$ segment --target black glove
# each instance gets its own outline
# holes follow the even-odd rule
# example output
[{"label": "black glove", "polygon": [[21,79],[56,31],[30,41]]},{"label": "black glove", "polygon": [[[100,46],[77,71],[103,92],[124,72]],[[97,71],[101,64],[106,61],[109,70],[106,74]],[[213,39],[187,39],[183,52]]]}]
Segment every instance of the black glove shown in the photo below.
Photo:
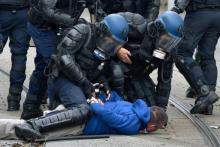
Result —
[{"label": "black glove", "polygon": [[101,83],[96,83],[92,85],[95,87],[95,91],[96,95],[98,95],[104,93],[106,97],[107,101],[109,99],[110,95],[110,89],[108,85],[106,84],[101,84],[103,83],[99,84]]},{"label": "black glove", "polygon": [[93,97],[95,97],[95,88],[92,83],[88,82],[90,81],[87,81],[83,82],[80,86],[82,89],[87,99],[89,99]]},{"label": "black glove", "polygon": [[180,8],[173,6],[175,7],[171,8],[171,11],[173,11],[179,14],[183,12]]}]

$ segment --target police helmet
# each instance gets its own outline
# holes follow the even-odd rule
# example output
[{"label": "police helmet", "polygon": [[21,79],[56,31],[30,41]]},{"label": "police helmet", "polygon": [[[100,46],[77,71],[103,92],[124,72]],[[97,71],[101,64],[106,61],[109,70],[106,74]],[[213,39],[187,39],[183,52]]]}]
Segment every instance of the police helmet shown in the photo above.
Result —
[{"label": "police helmet", "polygon": [[170,53],[172,50],[173,49],[177,47],[183,36],[183,20],[176,12],[170,11],[166,11],[166,12],[160,15],[155,21],[155,25],[158,30],[159,34],[157,37],[156,48],[163,50],[165,52]]},{"label": "police helmet", "polygon": [[99,31],[98,32],[96,42],[97,48],[94,52],[96,57],[100,58],[98,59],[104,60],[115,54],[117,50],[118,49],[124,45],[127,41],[128,40],[127,37],[129,29],[128,23],[125,18],[120,15],[116,14],[111,14],[107,16],[100,22],[99,22],[97,26]]}]

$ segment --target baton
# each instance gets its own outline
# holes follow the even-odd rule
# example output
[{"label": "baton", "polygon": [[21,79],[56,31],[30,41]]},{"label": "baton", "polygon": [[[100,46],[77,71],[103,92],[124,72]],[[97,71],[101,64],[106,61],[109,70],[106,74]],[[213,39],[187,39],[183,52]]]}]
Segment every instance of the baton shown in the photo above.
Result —
[{"label": "baton", "polygon": [[37,139],[33,142],[35,142],[39,143],[40,142],[47,142],[54,141],[69,140],[75,140],[90,139],[97,139],[110,138],[110,136],[108,135],[77,135],[79,136],[74,136],[58,137],[53,137]]}]

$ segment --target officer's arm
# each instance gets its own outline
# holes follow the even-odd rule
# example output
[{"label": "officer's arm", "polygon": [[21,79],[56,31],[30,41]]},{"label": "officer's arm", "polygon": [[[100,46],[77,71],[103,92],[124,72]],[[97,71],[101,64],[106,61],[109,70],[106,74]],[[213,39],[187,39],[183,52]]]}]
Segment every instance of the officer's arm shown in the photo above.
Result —
[{"label": "officer's arm", "polygon": [[74,58],[75,53],[82,49],[84,44],[87,39],[89,29],[90,29],[88,25],[82,24],[80,24],[75,26],[69,31],[67,33],[61,42],[58,46],[58,53],[60,64],[60,69],[68,78],[69,79],[75,83],[77,83],[83,89],[86,94],[86,96],[89,96],[94,90],[93,86],[83,73],[82,71],[76,62]]},{"label": "officer's arm", "polygon": [[175,0],[174,3],[175,6],[170,10],[177,12],[178,13],[183,13],[190,2],[192,0]]},{"label": "officer's arm", "polygon": [[145,18],[149,21],[155,20],[157,17],[159,13],[160,5],[160,0],[144,0],[143,3],[143,4],[145,8],[145,10],[144,14],[143,14]]},{"label": "officer's arm", "polygon": [[134,118],[137,118],[132,115],[124,115],[114,112],[111,111],[106,108],[105,107],[104,105],[97,103],[92,103],[91,106],[92,112],[96,115],[108,126],[123,134],[131,135],[132,134],[136,134],[139,130],[140,126],[139,125],[135,123],[136,124],[132,123],[140,120],[134,120]]},{"label": "officer's arm", "polygon": [[167,105],[170,94],[171,88],[171,82],[173,70],[173,61],[172,59],[168,59],[170,60],[163,61],[160,65],[158,69],[158,79],[157,77],[158,83],[156,87],[156,98],[158,103],[159,103],[158,105],[166,107],[166,105]]},{"label": "officer's arm", "polygon": [[48,21],[61,26],[70,26],[74,24],[75,23],[75,19],[70,16],[72,15],[70,15],[59,10],[60,9],[55,8],[57,3],[57,0],[40,0],[38,4],[40,9],[41,10],[43,14],[42,16]]}]

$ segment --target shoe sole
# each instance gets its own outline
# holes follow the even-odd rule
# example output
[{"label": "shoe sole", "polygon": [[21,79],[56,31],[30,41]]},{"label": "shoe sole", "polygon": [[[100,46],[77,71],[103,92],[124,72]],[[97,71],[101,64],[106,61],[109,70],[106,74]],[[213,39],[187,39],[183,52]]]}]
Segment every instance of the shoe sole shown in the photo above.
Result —
[{"label": "shoe sole", "polygon": [[[31,132],[27,129],[19,127],[19,125],[15,126],[15,132],[18,137],[22,139],[24,139],[28,141],[33,141],[37,139],[41,139],[43,137],[39,134],[34,134],[34,131],[33,133],[29,133]],[[28,133],[28,138],[27,136]],[[21,135],[18,135],[19,134]]]},{"label": "shoe sole", "polygon": [[[210,104],[205,105],[202,103],[199,104],[198,102],[190,111],[191,114],[203,113],[201,112],[205,110],[203,109],[209,105]],[[219,98],[218,97],[211,103],[213,104],[217,101],[218,101]],[[202,107],[202,105],[203,105],[203,106]]]}]

